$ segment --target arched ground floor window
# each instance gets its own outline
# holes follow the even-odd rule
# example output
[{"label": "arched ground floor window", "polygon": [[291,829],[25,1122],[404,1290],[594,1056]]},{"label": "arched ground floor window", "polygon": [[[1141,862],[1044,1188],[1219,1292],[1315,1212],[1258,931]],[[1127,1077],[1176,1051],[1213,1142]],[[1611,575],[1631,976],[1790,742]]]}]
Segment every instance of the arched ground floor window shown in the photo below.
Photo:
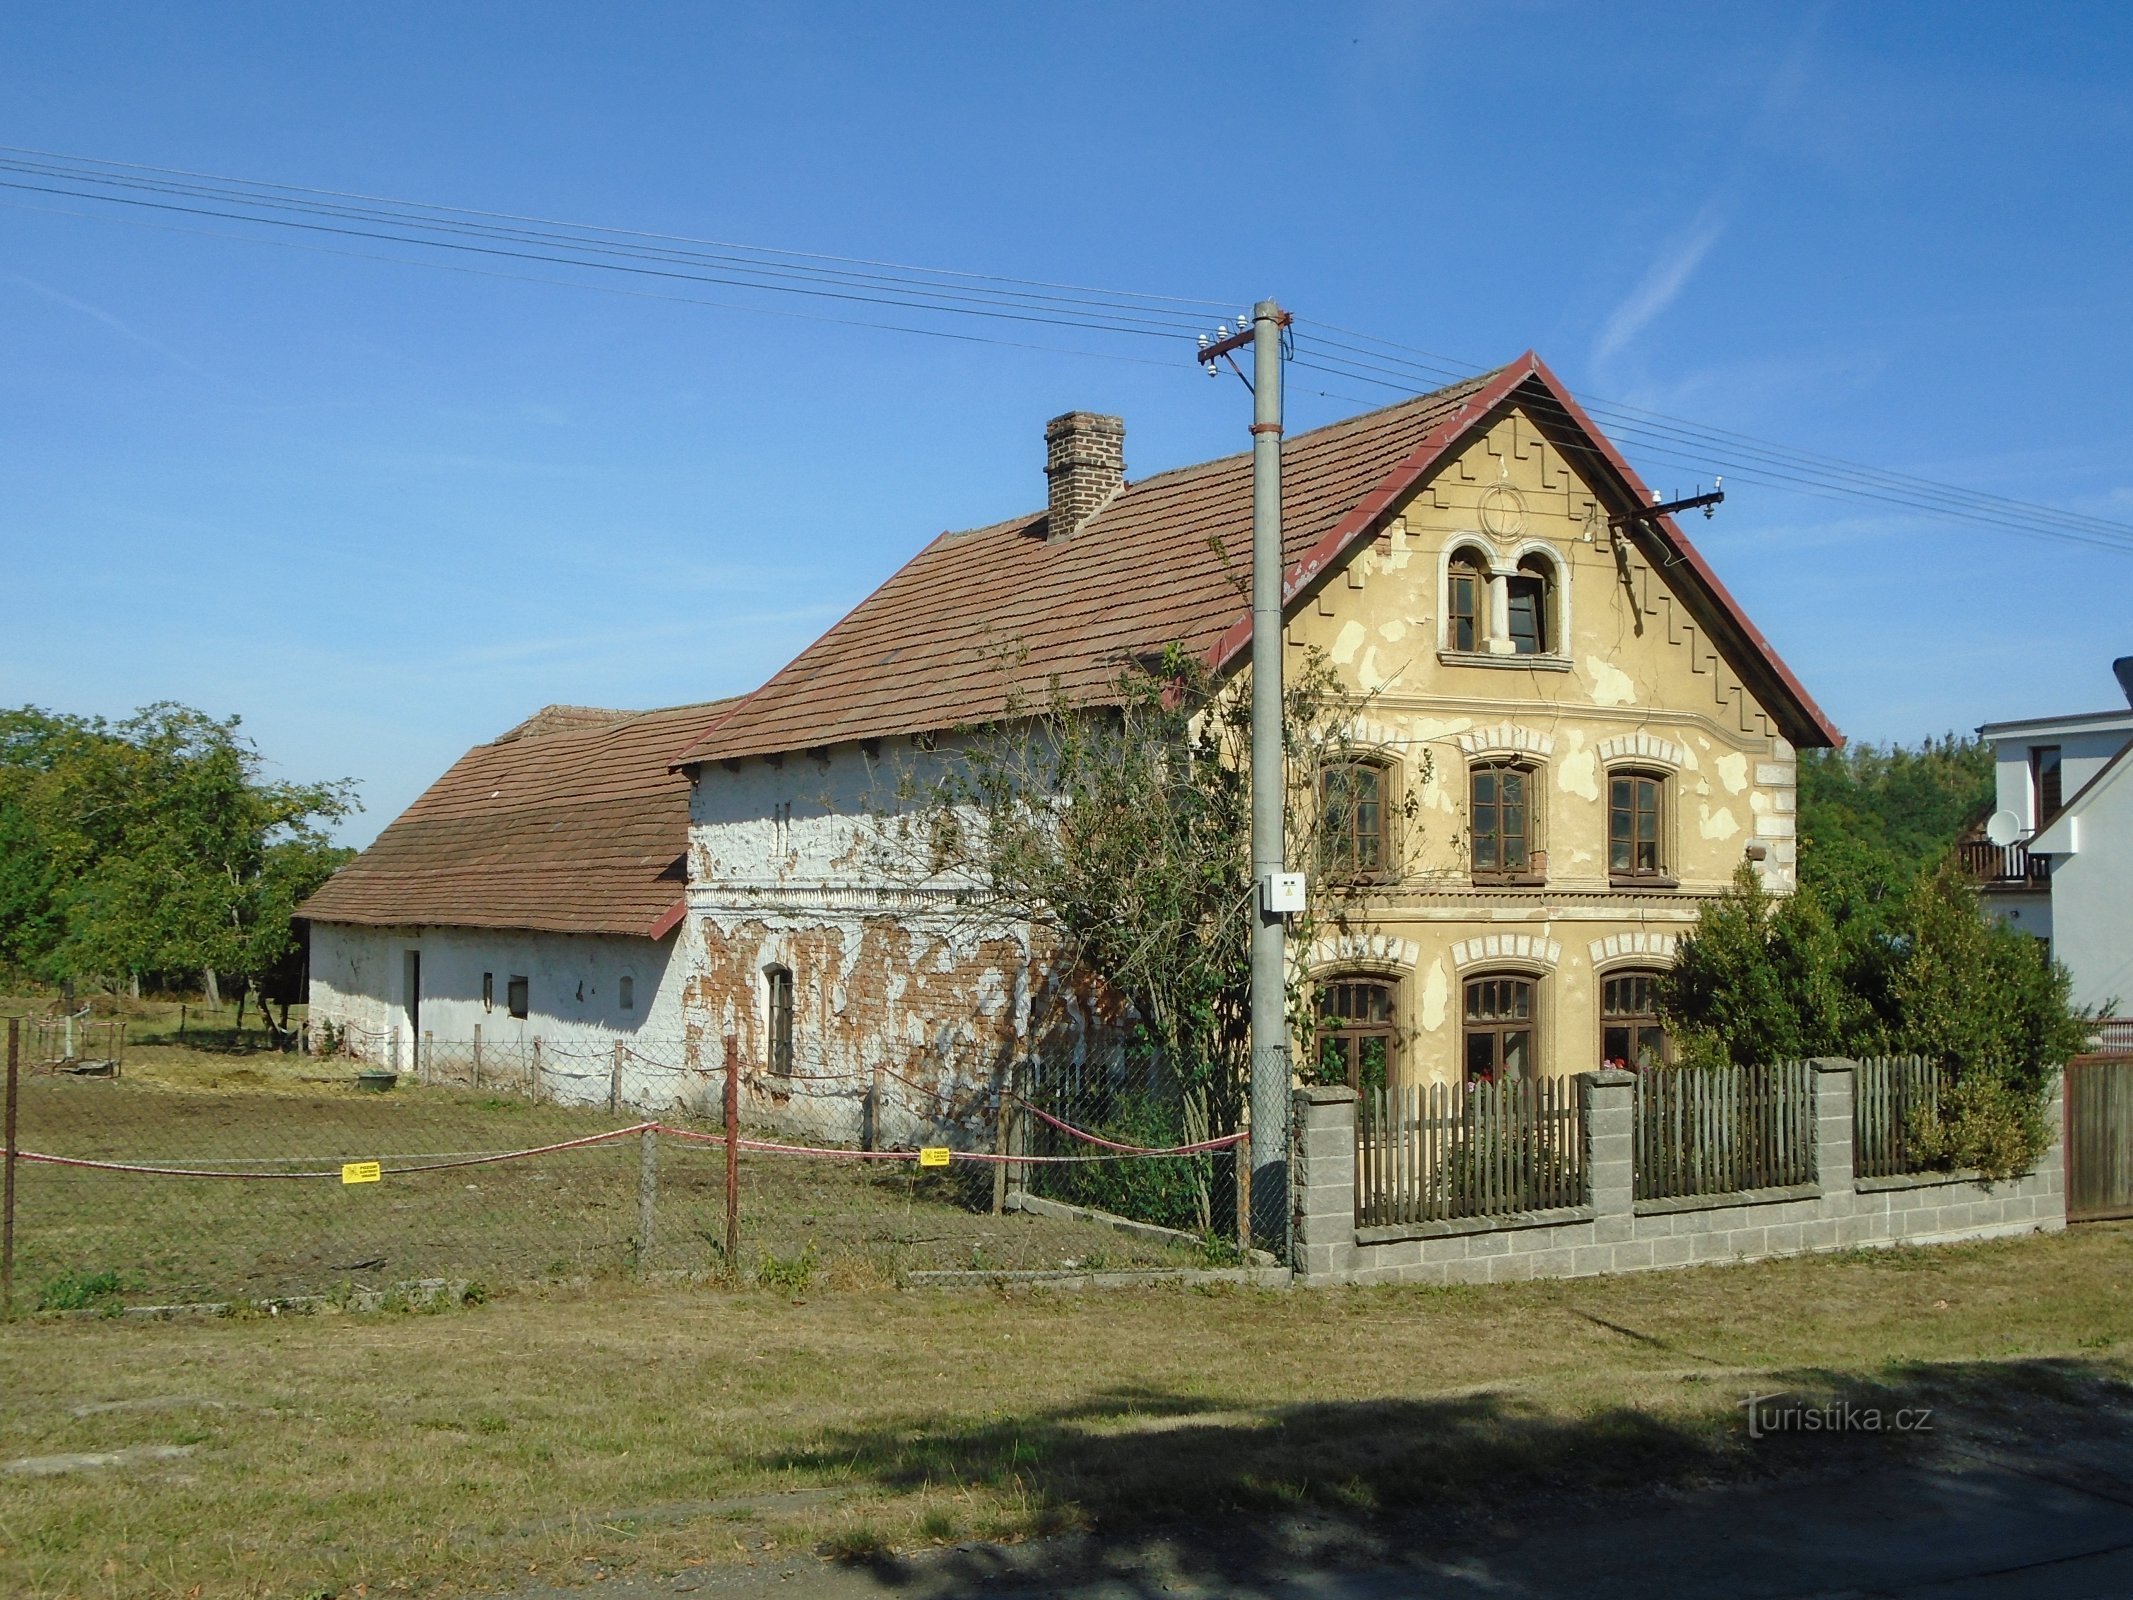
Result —
[{"label": "arched ground floor window", "polygon": [[1391,1080],[1398,1050],[1396,989],[1392,982],[1342,978],[1318,984],[1315,1079],[1322,1084],[1345,1084],[1358,1090],[1385,1087]]},{"label": "arched ground floor window", "polygon": [[1600,1030],[1600,1055],[1603,1063],[1637,1069],[1665,1065],[1671,1060],[1671,1047],[1657,1010],[1656,985],[1660,975],[1653,971],[1623,971],[1603,977]]},{"label": "arched ground floor window", "polygon": [[1462,1036],[1464,1072],[1468,1081],[1499,1081],[1537,1076],[1535,980],[1511,973],[1472,977],[1465,982]]}]

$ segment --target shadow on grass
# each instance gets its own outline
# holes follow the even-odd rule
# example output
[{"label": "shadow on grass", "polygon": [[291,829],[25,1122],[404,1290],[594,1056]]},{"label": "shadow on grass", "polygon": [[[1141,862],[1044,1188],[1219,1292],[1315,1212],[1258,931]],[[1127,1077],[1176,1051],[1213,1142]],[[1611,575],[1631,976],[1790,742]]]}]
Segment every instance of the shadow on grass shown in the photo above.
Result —
[{"label": "shadow on grass", "polygon": [[[1249,1594],[1312,1570],[1468,1561],[1534,1542],[1546,1526],[1568,1517],[1692,1516],[1700,1498],[1812,1476],[1903,1484],[1915,1469],[1956,1457],[2074,1461],[2067,1448],[2076,1434],[2096,1439],[2115,1470],[2133,1476],[2127,1426],[2133,1412],[2122,1368],[2069,1361],[2006,1362],[1896,1369],[1877,1380],[1805,1369],[1763,1381],[1763,1437],[1750,1437],[1740,1385],[1690,1377],[1666,1414],[1625,1404],[1564,1412],[1504,1389],[1451,1396],[1222,1409],[1204,1399],[1128,1389],[1072,1407],[965,1425],[846,1430],[767,1465],[924,1499],[919,1539],[933,1543],[1081,1532],[1048,1551],[972,1542],[907,1560],[876,1535],[856,1531],[827,1553],[867,1568],[881,1585],[921,1595],[961,1594],[1058,1577],[1061,1567],[1107,1594],[1157,1596],[1184,1582]],[[1771,1429],[1771,1413],[1789,1406],[1851,1417],[1845,1431]],[[1727,1544],[1747,1519],[1720,1498],[1711,1513]],[[1895,1432],[1894,1414],[1927,1409],[1933,1422],[1921,1431]]]}]

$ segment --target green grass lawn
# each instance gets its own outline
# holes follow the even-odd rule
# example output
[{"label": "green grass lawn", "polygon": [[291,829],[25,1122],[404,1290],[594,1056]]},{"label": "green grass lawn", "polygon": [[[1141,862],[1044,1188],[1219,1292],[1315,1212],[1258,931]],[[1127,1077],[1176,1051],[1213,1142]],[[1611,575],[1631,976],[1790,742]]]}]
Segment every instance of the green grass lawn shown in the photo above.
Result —
[{"label": "green grass lawn", "polygon": [[[90,1171],[27,1162],[18,1167],[18,1304],[34,1310],[379,1290],[419,1280],[473,1281],[492,1291],[520,1281],[628,1271],[723,1272],[724,1188],[723,1148],[662,1136],[658,1149],[652,1250],[638,1251],[640,1150],[635,1137],[538,1158],[403,1174],[390,1169],[554,1144],[629,1126],[638,1114],[530,1103],[514,1096],[402,1083],[387,1095],[358,1092],[351,1062],[268,1052],[147,1045],[130,1048],[125,1075],[115,1081],[33,1073],[21,1083],[20,1148],[99,1161],[177,1164],[239,1173],[326,1172],[326,1178],[196,1178]],[[910,1165],[751,1155],[741,1161],[741,1273],[891,1284],[916,1271],[1198,1265],[1200,1255],[1084,1223],[989,1213],[990,1170],[921,1175]],[[379,1159],[389,1171],[380,1183],[341,1184],[342,1163]]]},{"label": "green grass lawn", "polygon": [[15,1595],[348,1595],[670,1568],[802,1547],[846,1553],[1091,1526],[1124,1541],[1179,1517],[1237,1518],[1231,1538],[1249,1540],[1287,1508],[1354,1530],[1390,1515],[1422,1515],[1433,1529],[1517,1516],[1569,1495],[1690,1485],[1828,1467],[1836,1450],[1933,1449],[1933,1441],[1747,1440],[1739,1399],[1772,1392],[1937,1406],[1935,1442],[1978,1448],[2020,1429],[2068,1434],[2127,1399],[2133,1302],[2133,1229],[2104,1225],[2061,1236],[1580,1281],[1467,1288],[1273,1292],[1165,1287],[1113,1294],[683,1291],[616,1280],[516,1294],[437,1314],[266,1316],[169,1322],[43,1320],[0,1330],[0,1463],[104,1451],[121,1464],[42,1476],[0,1474],[0,1592]]}]

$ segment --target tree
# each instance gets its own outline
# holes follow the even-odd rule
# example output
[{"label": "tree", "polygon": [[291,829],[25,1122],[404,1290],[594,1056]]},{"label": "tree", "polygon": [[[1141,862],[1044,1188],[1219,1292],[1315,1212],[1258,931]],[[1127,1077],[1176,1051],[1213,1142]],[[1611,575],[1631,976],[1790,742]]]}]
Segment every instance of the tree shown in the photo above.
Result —
[{"label": "tree", "polygon": [[2049,1140],[2041,1115],[2055,1074],[2086,1043],[2091,1017],[2070,1005],[2070,977],[2034,940],[1986,917],[1973,885],[1951,857],[1913,884],[1891,907],[1828,909],[1824,892],[1806,884],[1791,898],[1774,897],[1744,864],[1727,894],[1703,907],[1695,933],[1682,941],[1673,970],[1661,984],[1661,1006],[1685,1065],[1758,1064],[1822,1054],[1921,1054],[1947,1068],[1950,1086],[1935,1124],[1917,1131],[1923,1146],[1943,1163],[2006,1177],[2026,1170]]},{"label": "tree", "polygon": [[[961,731],[922,772],[905,773],[896,806],[872,818],[876,862],[891,878],[955,886],[974,927],[1024,922],[1049,941],[1059,966],[1094,977],[1119,1001],[1179,1086],[1188,1137],[1237,1124],[1249,1070],[1249,940],[1253,914],[1250,831],[1248,683],[1214,681],[1196,656],[1174,645],[1153,659],[1124,667],[1101,704],[1076,701],[1053,688],[1041,705],[1015,704],[993,724]],[[1348,755],[1354,701],[1343,694],[1327,662],[1316,656],[1287,676],[1285,710],[1290,859],[1312,859],[1318,773]],[[1296,951],[1307,949],[1318,918],[1343,915],[1357,888],[1332,875],[1314,874],[1315,908],[1291,928]],[[1290,984],[1291,1019],[1307,1040],[1311,1022],[1298,966]]]},{"label": "tree", "polygon": [[25,708],[0,714],[0,839],[7,847],[0,875],[0,906],[21,913],[5,953],[10,964],[40,977],[116,981],[130,976],[200,973],[211,993],[228,974],[243,996],[294,947],[289,914],[350,853],[332,845],[324,829],[356,807],[352,781],[300,784],[265,781],[257,751],[240,735],[238,718],[216,719],[177,704],[159,703],[118,724]]}]

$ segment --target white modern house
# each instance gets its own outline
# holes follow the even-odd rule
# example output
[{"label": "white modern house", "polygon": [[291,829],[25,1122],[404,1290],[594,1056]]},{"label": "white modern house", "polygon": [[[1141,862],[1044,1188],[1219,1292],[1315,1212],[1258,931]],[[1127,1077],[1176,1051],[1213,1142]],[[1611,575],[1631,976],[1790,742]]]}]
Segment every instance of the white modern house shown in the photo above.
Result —
[{"label": "white modern house", "polygon": [[2133,656],[2112,664],[2129,704],[2116,710],[1988,723],[1977,730],[1993,747],[1996,767],[1996,809],[1986,828],[1987,839],[1965,842],[1964,856],[1982,882],[1989,908],[2004,921],[2049,943],[2053,956],[2070,969],[2075,1002],[2113,1015],[2133,1000],[2133,780]]}]

